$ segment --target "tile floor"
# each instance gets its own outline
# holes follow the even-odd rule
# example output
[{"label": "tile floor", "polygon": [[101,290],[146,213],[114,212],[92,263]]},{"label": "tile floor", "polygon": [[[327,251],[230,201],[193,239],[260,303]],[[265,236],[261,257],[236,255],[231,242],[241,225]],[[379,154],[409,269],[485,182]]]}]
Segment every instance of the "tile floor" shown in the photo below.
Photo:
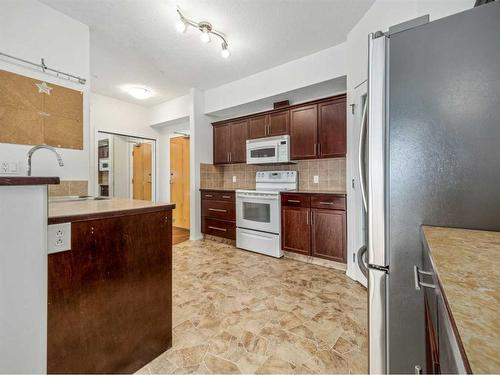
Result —
[{"label": "tile floor", "polygon": [[173,247],[173,347],[141,369],[141,373],[367,373],[367,329],[366,290],[357,283],[349,279],[340,271],[286,259],[280,260],[236,249],[232,246],[211,241],[187,241]]}]

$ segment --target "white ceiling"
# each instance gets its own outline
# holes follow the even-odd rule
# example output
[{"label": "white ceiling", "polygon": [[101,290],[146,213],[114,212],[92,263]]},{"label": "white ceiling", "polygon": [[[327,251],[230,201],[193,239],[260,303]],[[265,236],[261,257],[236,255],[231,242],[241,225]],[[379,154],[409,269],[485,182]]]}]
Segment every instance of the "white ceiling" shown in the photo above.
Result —
[{"label": "white ceiling", "polygon": [[[350,30],[372,4],[373,0],[168,0],[40,0],[44,3],[90,26],[91,34],[91,79],[92,91],[138,104],[149,106],[186,94],[191,87],[206,89],[215,87],[344,42]],[[214,28],[226,34],[232,55],[227,61],[220,56],[220,43],[212,37],[212,43],[204,44],[199,41],[199,32],[191,28],[184,34],[179,34],[175,29],[177,4],[182,9],[186,17],[199,21],[204,20],[211,22]],[[143,101],[136,100],[123,91],[120,87],[128,84],[144,85],[154,90],[156,96]]]}]

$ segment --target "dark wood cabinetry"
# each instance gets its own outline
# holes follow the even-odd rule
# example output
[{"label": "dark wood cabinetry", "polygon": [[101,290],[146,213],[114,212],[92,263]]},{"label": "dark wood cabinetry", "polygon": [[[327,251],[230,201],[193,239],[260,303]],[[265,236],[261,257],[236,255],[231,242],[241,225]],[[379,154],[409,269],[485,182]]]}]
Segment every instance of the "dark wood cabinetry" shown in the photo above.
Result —
[{"label": "dark wood cabinetry", "polygon": [[317,141],[318,137],[317,128],[317,105],[313,105],[309,106],[301,107],[291,110],[290,136],[291,140],[291,159],[295,160],[300,159],[308,159],[317,157]]},{"label": "dark wood cabinetry", "polygon": [[231,191],[211,190],[201,189],[202,211],[202,233],[216,236],[234,240],[236,239],[236,220],[235,193]]},{"label": "dark wood cabinetry", "polygon": [[171,347],[172,341],[172,253],[172,211],[163,211],[72,222],[71,250],[48,255],[48,310],[47,333],[47,373],[133,373]]},{"label": "dark wood cabinetry", "polygon": [[213,156],[214,164],[245,163],[246,161],[246,141],[248,138],[248,120],[245,119],[221,124],[213,127]]},{"label": "dark wood cabinetry", "polygon": [[346,140],[347,136],[346,121],[346,97],[344,96],[340,98],[318,104],[318,132],[319,136],[318,141],[318,157],[322,158],[342,156],[345,156],[346,152]]},{"label": "dark wood cabinetry", "polygon": [[346,155],[346,94],[291,106],[286,109],[277,109],[266,112],[230,120],[213,123],[214,129],[214,164],[240,163],[246,161],[246,139],[251,139],[290,134],[290,145],[291,159],[296,160],[319,158],[342,157]]},{"label": "dark wood cabinetry", "polygon": [[345,195],[331,194],[315,194],[283,193],[281,197],[282,213],[282,246],[283,250],[345,263],[346,259],[346,226]]}]

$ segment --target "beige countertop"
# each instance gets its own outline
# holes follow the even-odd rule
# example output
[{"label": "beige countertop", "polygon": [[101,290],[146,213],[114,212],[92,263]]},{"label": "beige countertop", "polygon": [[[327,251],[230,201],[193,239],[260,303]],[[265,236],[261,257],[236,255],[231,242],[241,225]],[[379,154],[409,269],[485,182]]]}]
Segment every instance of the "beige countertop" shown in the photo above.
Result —
[{"label": "beige countertop", "polygon": [[429,249],[432,263],[459,334],[473,373],[500,373],[500,232],[494,232],[437,227],[423,226],[423,233]]},{"label": "beige countertop", "polygon": [[107,217],[113,217],[123,215],[131,212],[136,213],[142,213],[153,212],[175,208],[175,204],[152,202],[148,201],[124,199],[120,198],[110,198],[112,199],[98,200],[68,201],[63,201],[49,202],[48,211],[49,224],[72,221],[93,219]]},{"label": "beige countertop", "polygon": [[298,189],[300,190],[284,191],[281,193],[290,193],[309,194],[331,194],[346,195],[346,191],[344,190],[308,190]]}]

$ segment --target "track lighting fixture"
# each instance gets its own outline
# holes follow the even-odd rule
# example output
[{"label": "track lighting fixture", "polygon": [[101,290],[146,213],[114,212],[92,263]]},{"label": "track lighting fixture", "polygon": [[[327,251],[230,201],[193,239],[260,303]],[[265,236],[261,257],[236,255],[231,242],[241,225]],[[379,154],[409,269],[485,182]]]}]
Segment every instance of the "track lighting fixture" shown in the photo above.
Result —
[{"label": "track lighting fixture", "polygon": [[226,59],[230,56],[230,52],[228,47],[228,43],[226,39],[224,34],[218,31],[213,29],[211,23],[205,21],[197,22],[191,20],[185,17],[178,6],[177,11],[179,18],[176,23],[176,27],[177,31],[181,33],[185,33],[188,27],[191,26],[197,29],[201,32],[200,36],[200,40],[204,43],[209,43],[211,40],[211,35],[215,35],[222,40],[221,49],[221,56]]}]

